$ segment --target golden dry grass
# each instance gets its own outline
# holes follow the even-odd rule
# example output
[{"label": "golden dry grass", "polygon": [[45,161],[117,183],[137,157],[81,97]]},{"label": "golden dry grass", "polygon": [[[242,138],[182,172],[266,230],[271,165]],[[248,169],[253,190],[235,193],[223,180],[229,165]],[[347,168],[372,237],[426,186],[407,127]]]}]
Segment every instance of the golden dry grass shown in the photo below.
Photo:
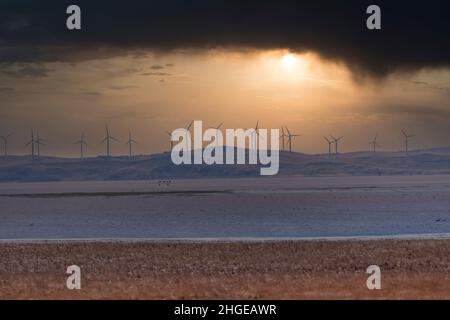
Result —
[{"label": "golden dry grass", "polygon": [[[354,241],[295,241],[261,242],[115,242],[0,243],[0,298],[7,299],[227,299],[450,299],[450,240],[360,240]],[[380,265],[382,272],[382,290],[370,292],[366,287],[366,267],[373,264]],[[74,291],[66,289],[66,267],[72,264],[78,264],[82,270],[82,290]]]}]

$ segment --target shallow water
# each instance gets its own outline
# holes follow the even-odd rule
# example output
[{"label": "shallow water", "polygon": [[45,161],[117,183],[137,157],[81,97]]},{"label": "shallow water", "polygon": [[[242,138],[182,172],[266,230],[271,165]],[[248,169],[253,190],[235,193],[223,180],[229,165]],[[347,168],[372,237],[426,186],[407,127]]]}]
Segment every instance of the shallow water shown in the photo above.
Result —
[{"label": "shallow water", "polygon": [[292,238],[388,236],[396,236],[422,234],[437,235],[450,233],[450,176],[390,176],[386,177],[330,177],[308,178],[301,177],[275,178],[181,180],[173,181],[168,185],[156,181],[14,183],[0,184],[0,239],[21,239],[158,238]]}]

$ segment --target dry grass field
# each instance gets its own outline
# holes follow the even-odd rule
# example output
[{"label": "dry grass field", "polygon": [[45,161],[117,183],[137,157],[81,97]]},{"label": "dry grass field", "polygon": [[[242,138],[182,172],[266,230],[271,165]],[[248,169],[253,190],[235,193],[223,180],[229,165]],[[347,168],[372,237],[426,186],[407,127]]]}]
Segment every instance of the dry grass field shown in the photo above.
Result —
[{"label": "dry grass field", "polygon": [[[48,242],[34,243],[4,242],[0,244],[0,299],[7,299],[387,299],[450,299],[450,240],[372,240],[320,241],[187,242],[161,241],[127,242]],[[366,267],[373,264],[380,265],[382,273],[382,290],[370,291],[366,288]],[[66,289],[66,267],[73,264],[80,265],[82,272],[82,289],[73,291]]]}]

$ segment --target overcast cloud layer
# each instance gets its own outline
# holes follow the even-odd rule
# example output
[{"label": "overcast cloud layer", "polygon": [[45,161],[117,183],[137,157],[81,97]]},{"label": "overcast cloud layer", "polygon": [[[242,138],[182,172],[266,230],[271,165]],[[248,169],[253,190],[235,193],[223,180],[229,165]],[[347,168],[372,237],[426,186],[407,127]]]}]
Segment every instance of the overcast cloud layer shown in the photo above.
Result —
[{"label": "overcast cloud layer", "polygon": [[[267,49],[286,48],[298,51],[313,51],[325,58],[343,62],[359,75],[364,74],[381,77],[393,72],[417,70],[426,67],[448,67],[450,63],[450,4],[449,0],[409,1],[331,1],[317,0],[313,1],[211,0],[104,1],[26,0],[3,0],[0,4],[0,61],[4,63],[27,62],[77,61],[122,54],[141,49],[164,50],[189,48],[198,49],[220,47]],[[68,31],[65,26],[67,5],[77,3],[82,9],[82,31],[74,32]],[[366,7],[374,2],[382,8],[382,31],[371,31],[366,28]]]}]

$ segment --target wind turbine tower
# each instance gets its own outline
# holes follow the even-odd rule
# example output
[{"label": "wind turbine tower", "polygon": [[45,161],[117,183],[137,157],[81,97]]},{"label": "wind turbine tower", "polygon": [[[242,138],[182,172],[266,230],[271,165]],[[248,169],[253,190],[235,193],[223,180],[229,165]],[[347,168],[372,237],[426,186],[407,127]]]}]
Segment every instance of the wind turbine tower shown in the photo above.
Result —
[{"label": "wind turbine tower", "polygon": [[173,147],[173,143],[172,138],[171,140],[172,134],[168,131],[165,132],[168,134],[170,143],[170,147],[169,151],[171,151]]},{"label": "wind turbine tower", "polygon": [[[188,126],[187,126],[185,130],[186,132],[186,137],[185,142],[186,150],[188,150],[189,143],[188,142],[189,134],[188,134],[192,125],[193,125],[194,121],[192,120]],[[190,150],[189,151],[190,153]]]},{"label": "wind turbine tower", "polygon": [[35,142],[37,146],[37,155],[39,159],[40,155],[40,147],[41,145],[45,145],[44,140],[42,139],[40,139],[39,134],[39,130],[37,130],[36,134],[37,134]]},{"label": "wind turbine tower", "polygon": [[376,153],[376,148],[379,147],[380,147],[380,146],[377,141],[377,137],[379,136],[375,136],[373,140],[368,143],[371,144],[373,147],[373,153]]},{"label": "wind turbine tower", "polygon": [[119,140],[110,135],[110,133],[108,125],[107,124],[105,125],[106,131],[106,137],[102,140],[101,144],[102,143],[106,142],[107,150],[107,156],[109,159],[110,155],[110,142],[113,141],[119,141]]},{"label": "wind turbine tower", "polygon": [[31,154],[33,161],[35,158],[35,144],[36,142],[34,138],[34,131],[35,130],[31,129],[31,140],[24,146],[28,146],[31,145]]},{"label": "wind turbine tower", "polygon": [[[215,129],[216,131],[216,133],[217,135],[224,122],[222,122],[216,127],[210,127],[210,129]],[[216,139],[215,142],[216,147],[218,147],[218,143],[219,143],[218,139]]]},{"label": "wind turbine tower", "polygon": [[287,134],[286,136],[283,126],[282,128],[281,126],[282,134],[280,137],[282,145],[282,151],[285,151],[285,137],[287,137]]},{"label": "wind turbine tower", "polygon": [[8,154],[7,150],[8,144],[8,138],[13,134],[9,133],[8,135],[4,136],[0,136],[0,137],[3,141],[4,145],[4,156],[6,157]]},{"label": "wind turbine tower", "polygon": [[323,138],[327,141],[328,145],[328,155],[330,161],[331,159],[331,147],[334,142],[329,139],[328,138],[324,136]]},{"label": "wind turbine tower", "polygon": [[409,154],[409,139],[415,136],[416,135],[409,135],[403,130],[401,130],[402,134],[404,135],[405,141],[405,152],[408,157]]},{"label": "wind turbine tower", "polygon": [[338,138],[333,137],[335,136],[331,136],[333,140],[333,142],[335,145],[335,154],[337,157],[338,153],[338,143],[342,138],[343,140],[343,136],[342,136]]},{"label": "wind turbine tower", "polygon": [[259,136],[258,130],[259,126],[259,121],[258,119],[256,125],[254,129],[252,129],[251,134],[250,149],[256,149],[257,147],[257,141],[256,137]]},{"label": "wind turbine tower", "polygon": [[137,141],[134,140],[131,135],[131,131],[129,131],[129,137],[127,143],[129,146],[129,156],[131,159],[132,155],[132,143],[137,144]]},{"label": "wind turbine tower", "polygon": [[85,145],[87,148],[88,144],[85,142],[84,138],[84,134],[85,133],[81,134],[80,140],[76,142],[75,143],[75,144],[79,144],[80,146],[80,159],[83,159],[84,157],[84,149]]},{"label": "wind turbine tower", "polygon": [[292,134],[291,133],[287,127],[286,126],[286,130],[288,134],[287,135],[288,138],[289,152],[292,152],[292,138],[296,137],[300,137],[302,135]]}]

